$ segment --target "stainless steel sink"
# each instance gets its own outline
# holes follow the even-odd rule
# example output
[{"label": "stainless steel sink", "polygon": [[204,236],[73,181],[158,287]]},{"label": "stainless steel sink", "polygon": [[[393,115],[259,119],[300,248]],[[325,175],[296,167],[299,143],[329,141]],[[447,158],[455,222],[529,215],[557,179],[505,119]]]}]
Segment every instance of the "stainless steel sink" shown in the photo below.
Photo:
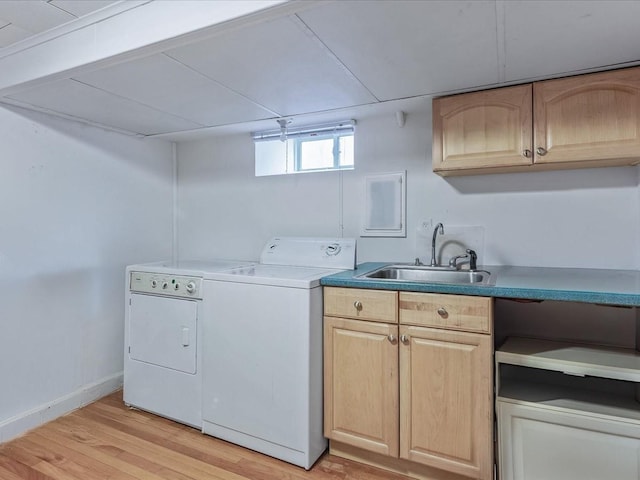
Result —
[{"label": "stainless steel sink", "polygon": [[389,265],[359,276],[358,278],[363,278],[388,281],[407,282],[437,283],[456,284],[491,285],[495,284],[495,280],[490,272],[482,270],[459,270],[444,268],[435,268],[427,266],[393,265]]}]

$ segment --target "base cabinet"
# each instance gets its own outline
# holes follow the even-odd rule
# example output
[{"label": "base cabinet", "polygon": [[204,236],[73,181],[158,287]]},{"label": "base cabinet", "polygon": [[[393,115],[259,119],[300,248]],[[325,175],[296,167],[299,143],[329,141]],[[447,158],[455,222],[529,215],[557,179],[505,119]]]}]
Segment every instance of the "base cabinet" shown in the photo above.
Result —
[{"label": "base cabinet", "polygon": [[398,388],[398,359],[396,341],[398,334],[398,326],[388,324],[338,318],[324,317],[325,371],[324,375],[325,415],[325,437],[383,455],[398,456]]},{"label": "base cabinet", "polygon": [[464,332],[455,332],[422,327],[400,326],[401,338],[407,338],[400,346],[400,415],[401,419],[400,438],[400,457],[408,460],[474,478],[492,478],[493,471],[492,452],[492,384],[491,371],[492,345],[491,336]]},{"label": "base cabinet", "polygon": [[521,337],[509,337],[495,353],[496,369],[496,405],[498,433],[499,480],[640,480],[640,403],[637,398],[637,387],[640,382],[640,354],[635,349]]},{"label": "base cabinet", "polygon": [[[441,480],[470,478],[488,480],[493,478],[493,407],[492,334],[460,331],[460,322],[456,321],[451,330],[428,325],[443,323],[431,317],[439,309],[447,318],[458,319],[482,315],[488,326],[492,312],[492,299],[439,295],[395,293],[395,297],[389,299],[388,292],[379,292],[397,305],[395,314],[386,314],[386,322],[379,319],[356,320],[358,313],[367,309],[367,302],[378,301],[373,290],[366,291],[366,297],[358,295],[358,290],[325,287],[325,302],[336,306],[335,297],[340,298],[345,307],[336,313],[355,318],[334,317],[325,313],[324,322],[325,412],[325,434],[334,445],[356,447],[349,450],[349,457],[419,478]],[[408,320],[419,325],[402,324]],[[469,319],[476,329],[477,321]]]},{"label": "base cabinet", "polygon": [[503,401],[497,401],[497,410],[500,444],[501,480],[636,480],[640,478],[640,425],[629,422],[613,421],[609,418],[584,414],[579,411],[553,409],[532,405],[521,405]]}]

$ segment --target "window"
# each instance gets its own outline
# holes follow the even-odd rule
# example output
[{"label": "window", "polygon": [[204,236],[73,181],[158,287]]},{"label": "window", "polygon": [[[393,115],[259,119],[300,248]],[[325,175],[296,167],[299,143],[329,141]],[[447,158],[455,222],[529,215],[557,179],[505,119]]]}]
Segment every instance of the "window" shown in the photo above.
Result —
[{"label": "window", "polygon": [[350,169],[354,168],[354,120],[336,123],[295,128],[280,129],[254,133],[255,151],[255,172],[256,176]]}]

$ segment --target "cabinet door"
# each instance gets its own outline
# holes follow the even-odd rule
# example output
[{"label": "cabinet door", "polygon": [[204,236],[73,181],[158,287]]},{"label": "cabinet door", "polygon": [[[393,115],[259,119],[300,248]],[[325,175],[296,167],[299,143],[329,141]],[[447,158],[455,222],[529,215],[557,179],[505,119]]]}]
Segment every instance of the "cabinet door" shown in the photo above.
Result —
[{"label": "cabinet door", "polygon": [[398,457],[398,362],[397,339],[398,327],[394,325],[329,317],[324,317],[324,371],[325,437],[383,455]]},{"label": "cabinet door", "polygon": [[438,172],[483,169],[510,166],[532,165],[532,84],[517,86],[440,98],[433,100],[433,171]]},{"label": "cabinet door", "polygon": [[479,479],[493,479],[493,453],[492,350],[492,337],[488,335],[449,331],[420,327],[401,326],[400,361],[401,368],[400,375],[400,457],[451,472]]},{"label": "cabinet door", "polygon": [[625,421],[619,418],[563,408],[556,408],[524,402],[520,404],[498,401],[500,479],[505,480],[575,480],[598,479],[633,480],[640,478],[640,427],[635,420]]},{"label": "cabinet door", "polygon": [[640,67],[621,70],[578,76],[534,83],[534,146],[536,150],[535,163],[583,162],[587,167],[589,162],[598,162],[591,166],[613,165],[627,163],[620,160],[640,157]]}]

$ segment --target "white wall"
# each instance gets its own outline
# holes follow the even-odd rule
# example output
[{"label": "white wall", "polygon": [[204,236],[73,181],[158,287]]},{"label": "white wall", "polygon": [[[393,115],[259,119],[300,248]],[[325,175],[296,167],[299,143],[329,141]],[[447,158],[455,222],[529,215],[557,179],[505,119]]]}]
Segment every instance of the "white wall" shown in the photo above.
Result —
[{"label": "white wall", "polygon": [[137,139],[19,109],[0,107],[0,310],[0,442],[40,423],[120,385],[123,365],[124,267],[129,263],[162,259],[171,256],[172,220],[172,152],[170,143]]},{"label": "white wall", "polygon": [[234,135],[178,144],[179,172],[179,255],[184,258],[229,257],[253,259],[258,257],[262,245],[273,235],[359,236],[363,198],[363,182],[365,174],[407,170],[407,238],[358,238],[358,261],[411,261],[418,253],[423,254],[424,239],[417,237],[416,230],[424,220],[459,226],[483,226],[485,248],[479,255],[482,264],[636,269],[640,266],[638,176],[634,167],[442,178],[431,172],[431,111],[427,105],[422,112],[409,112],[404,129],[397,127],[393,114],[359,118],[356,134],[356,171],[340,173],[332,172],[254,178],[253,145],[249,134]]}]

